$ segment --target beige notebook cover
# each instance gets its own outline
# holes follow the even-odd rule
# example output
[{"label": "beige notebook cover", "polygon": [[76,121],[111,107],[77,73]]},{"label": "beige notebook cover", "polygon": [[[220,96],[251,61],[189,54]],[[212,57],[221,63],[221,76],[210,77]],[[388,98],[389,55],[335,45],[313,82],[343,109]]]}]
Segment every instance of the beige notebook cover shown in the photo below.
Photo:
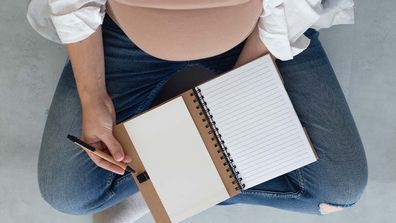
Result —
[{"label": "beige notebook cover", "polygon": [[[300,123],[283,86],[277,69],[269,56],[264,56],[245,65],[206,82],[136,116],[115,126],[114,133],[127,153],[133,158],[130,166],[137,170],[138,176],[133,176],[156,222],[179,222],[238,194],[243,190],[317,160],[316,156],[307,136]],[[260,96],[242,95],[253,88],[254,84],[258,86],[255,90]],[[282,101],[279,105],[274,104],[274,100]],[[253,98],[259,98],[261,102],[255,102]],[[264,145],[250,146],[255,143]],[[259,140],[265,140],[264,144]],[[272,170],[266,173],[266,169]]]}]

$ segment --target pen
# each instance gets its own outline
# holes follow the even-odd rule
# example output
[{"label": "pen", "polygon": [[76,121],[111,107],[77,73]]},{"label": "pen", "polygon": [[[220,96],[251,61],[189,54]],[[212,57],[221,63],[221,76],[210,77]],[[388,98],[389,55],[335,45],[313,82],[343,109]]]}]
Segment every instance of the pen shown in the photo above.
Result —
[{"label": "pen", "polygon": [[113,157],[100,150],[95,149],[94,147],[76,137],[71,135],[67,135],[67,138],[84,149],[85,151],[90,152],[120,167],[126,171],[136,174],[136,171],[126,164],[121,162],[116,161]]}]

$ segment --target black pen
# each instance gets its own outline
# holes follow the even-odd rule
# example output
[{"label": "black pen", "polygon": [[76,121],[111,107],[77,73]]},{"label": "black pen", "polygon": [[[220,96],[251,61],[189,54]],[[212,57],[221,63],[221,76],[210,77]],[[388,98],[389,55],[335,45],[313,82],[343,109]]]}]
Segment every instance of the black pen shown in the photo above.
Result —
[{"label": "black pen", "polygon": [[71,135],[67,135],[67,138],[84,149],[85,151],[90,152],[120,167],[124,170],[135,174],[136,172],[136,171],[126,164],[121,162],[116,161],[113,157],[100,150],[95,149],[94,147],[76,137]]}]

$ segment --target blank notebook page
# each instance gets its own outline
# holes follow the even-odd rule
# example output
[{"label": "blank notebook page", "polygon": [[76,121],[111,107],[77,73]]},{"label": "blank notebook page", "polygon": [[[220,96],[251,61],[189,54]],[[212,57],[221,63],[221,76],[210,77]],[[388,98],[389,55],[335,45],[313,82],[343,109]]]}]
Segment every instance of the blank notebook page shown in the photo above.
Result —
[{"label": "blank notebook page", "polygon": [[244,184],[249,188],[308,164],[316,161],[316,157],[300,123],[274,64],[269,56],[263,56],[245,65],[198,86],[210,112],[227,149]]},{"label": "blank notebook page", "polygon": [[124,125],[145,168],[148,173],[158,195],[172,222],[178,222],[184,219],[200,212],[230,197],[229,196],[223,183],[188,110],[182,98],[178,97],[152,110],[138,116],[124,123]]}]

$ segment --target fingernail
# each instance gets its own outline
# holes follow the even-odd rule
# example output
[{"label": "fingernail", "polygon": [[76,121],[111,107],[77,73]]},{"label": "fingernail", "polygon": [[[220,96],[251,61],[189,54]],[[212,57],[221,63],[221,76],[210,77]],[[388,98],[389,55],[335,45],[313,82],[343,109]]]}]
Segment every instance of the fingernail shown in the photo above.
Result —
[{"label": "fingernail", "polygon": [[128,163],[132,161],[132,160],[127,154],[124,158],[123,162],[126,163]]},{"label": "fingernail", "polygon": [[116,152],[114,156],[116,157],[114,157],[116,161],[121,161],[123,159],[123,155],[119,152],[117,152],[117,154]]}]

